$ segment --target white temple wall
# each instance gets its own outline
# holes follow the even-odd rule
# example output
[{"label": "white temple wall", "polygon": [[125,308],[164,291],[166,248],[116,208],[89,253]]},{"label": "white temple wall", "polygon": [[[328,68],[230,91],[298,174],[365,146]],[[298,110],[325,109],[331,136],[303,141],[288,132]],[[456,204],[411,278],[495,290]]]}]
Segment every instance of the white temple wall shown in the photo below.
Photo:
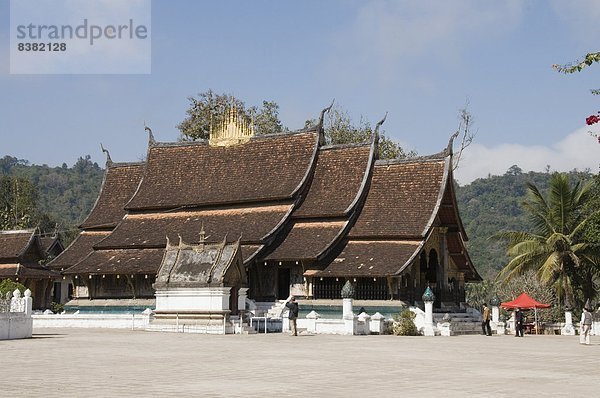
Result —
[{"label": "white temple wall", "polygon": [[159,290],[155,293],[156,297],[156,311],[168,311],[172,312],[179,311],[222,311],[229,310],[230,287],[207,287],[203,288],[183,288],[164,290]]}]

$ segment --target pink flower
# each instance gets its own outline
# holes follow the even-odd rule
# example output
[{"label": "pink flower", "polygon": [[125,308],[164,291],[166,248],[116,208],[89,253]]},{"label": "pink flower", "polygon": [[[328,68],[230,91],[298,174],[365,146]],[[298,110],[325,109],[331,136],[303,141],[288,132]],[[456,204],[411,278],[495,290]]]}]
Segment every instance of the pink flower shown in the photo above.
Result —
[{"label": "pink flower", "polygon": [[600,117],[596,115],[592,115],[586,118],[586,124],[588,125],[592,125],[596,123],[600,122]]}]

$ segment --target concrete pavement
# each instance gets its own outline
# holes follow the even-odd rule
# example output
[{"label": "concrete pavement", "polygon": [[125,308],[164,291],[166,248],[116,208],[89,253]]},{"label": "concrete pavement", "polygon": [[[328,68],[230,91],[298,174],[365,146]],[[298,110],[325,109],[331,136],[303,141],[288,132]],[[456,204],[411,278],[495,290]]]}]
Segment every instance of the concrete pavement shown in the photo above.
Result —
[{"label": "concrete pavement", "polygon": [[294,337],[284,334],[232,335],[222,336],[97,329],[35,329],[33,339],[0,341],[0,350],[3,367],[0,378],[0,395],[4,397],[173,397],[398,397],[480,397],[551,396],[600,395],[600,338],[595,337],[591,346],[578,345],[578,336],[491,336],[420,337],[305,335]]}]

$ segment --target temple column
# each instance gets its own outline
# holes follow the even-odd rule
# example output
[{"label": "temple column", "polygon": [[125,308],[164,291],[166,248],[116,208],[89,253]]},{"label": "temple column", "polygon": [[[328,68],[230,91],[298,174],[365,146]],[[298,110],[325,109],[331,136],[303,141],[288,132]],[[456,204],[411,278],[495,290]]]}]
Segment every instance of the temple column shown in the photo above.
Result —
[{"label": "temple column", "polygon": [[447,234],[448,228],[446,227],[439,228],[440,238],[440,249],[441,253],[440,264],[440,276],[441,282],[440,286],[443,292],[447,291],[448,285],[448,268],[449,260],[448,256],[447,239]]}]

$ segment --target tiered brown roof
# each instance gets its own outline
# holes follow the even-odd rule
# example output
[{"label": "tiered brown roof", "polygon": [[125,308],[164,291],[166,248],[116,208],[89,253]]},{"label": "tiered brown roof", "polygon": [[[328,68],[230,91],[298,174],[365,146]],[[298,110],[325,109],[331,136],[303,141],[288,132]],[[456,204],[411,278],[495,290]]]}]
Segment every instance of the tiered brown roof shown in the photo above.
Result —
[{"label": "tiered brown roof", "polygon": [[300,260],[315,259],[329,247],[335,243],[338,236],[343,229],[347,225],[347,221],[329,221],[321,222],[317,221],[313,222],[298,221],[294,222],[293,226],[283,242],[270,254],[265,258],[269,260]]},{"label": "tiered brown roof", "polygon": [[247,143],[228,147],[210,146],[205,142],[190,142],[174,144],[150,144],[147,164],[137,191],[125,207],[129,212],[107,238],[94,244],[94,252],[65,273],[99,272],[98,267],[117,272],[127,272],[126,263],[138,269],[136,261],[143,258],[144,272],[156,272],[161,260],[151,250],[146,259],[144,250],[164,249],[168,239],[175,241],[181,238],[185,241],[197,242],[202,225],[209,235],[206,241],[219,242],[228,236],[231,241],[240,238],[243,259],[250,260],[282,228],[296,204],[297,196],[304,188],[313,172],[319,136],[316,130],[306,130],[302,132],[254,137]]},{"label": "tiered brown roof", "polygon": [[326,269],[315,274],[316,275],[326,277],[348,277],[352,276],[357,277],[380,277],[398,274],[409,264],[415,254],[421,246],[421,242],[417,241],[346,241],[342,251],[333,262],[326,267]]},{"label": "tiered brown roof", "polygon": [[62,271],[67,269],[78,263],[80,261],[93,251],[93,246],[109,235],[110,231],[82,231],[72,243],[68,247],[68,248],[47,265],[53,270]]},{"label": "tiered brown roof", "polygon": [[40,242],[39,231],[36,228],[27,230],[0,231],[0,277],[52,278],[59,275],[38,263],[45,259],[45,252],[42,247]]},{"label": "tiered brown roof", "polygon": [[84,222],[79,227],[84,230],[104,228],[110,229],[115,227],[125,214],[124,206],[132,197],[140,182],[144,167],[144,163],[117,163],[107,162],[107,170],[101,187],[100,194],[91,212]]},{"label": "tiered brown roof", "polygon": [[315,173],[312,179],[309,192],[301,205],[293,214],[293,218],[307,218],[345,216],[351,211],[367,181],[366,176],[369,170],[369,164],[373,156],[371,142],[366,144],[334,146],[324,148],[319,151]]},{"label": "tiered brown roof", "polygon": [[220,242],[227,234],[232,240],[242,236],[242,243],[260,243],[281,221],[292,210],[292,204],[283,204],[214,209],[208,210],[183,211],[162,213],[128,214],[110,236],[95,246],[97,249],[122,248],[166,247],[166,236],[172,241],[176,241],[179,235],[186,241],[193,242],[197,241],[202,226],[209,232],[211,242]]},{"label": "tiered brown roof", "polygon": [[164,250],[165,249],[130,249],[108,250],[96,250],[90,253],[86,258],[64,272],[66,275],[91,274],[99,275],[102,274],[150,274],[156,273],[161,262]]},{"label": "tiered brown roof", "polygon": [[93,212],[82,226],[99,229],[116,227],[105,235],[82,236],[72,245],[70,262],[78,259],[90,246],[94,249],[65,274],[116,274],[155,273],[160,265],[167,240],[197,243],[202,226],[208,235],[207,242],[221,242],[227,235],[230,242],[240,238],[242,255],[246,265],[255,260],[307,260],[323,270],[308,270],[312,275],[331,276],[382,276],[397,275],[417,256],[435,226],[447,225],[449,253],[459,268],[475,279],[479,278],[464,250],[465,235],[458,213],[452,188],[451,155],[448,151],[435,156],[410,160],[376,161],[376,133],[371,143],[365,144],[319,147],[319,133],[316,129],[290,133],[253,137],[249,142],[231,146],[211,146],[206,142],[157,144],[151,139],[146,167],[138,173],[139,184],[134,183],[135,177],[107,175],[101,196],[123,185],[129,187],[130,201],[124,193],[118,198],[100,198]]},{"label": "tiered brown roof", "polygon": [[[462,231],[452,190],[451,155],[443,152],[440,157],[433,157],[404,160],[378,161],[375,166],[368,195],[359,217],[344,241],[343,251],[324,269],[313,273],[318,276],[373,276],[398,275],[413,261],[421,250],[433,227],[444,225],[449,227],[449,237],[462,239]],[[451,253],[458,267],[474,279],[480,279],[468,258],[464,254],[464,245],[462,241],[452,240],[449,246]]]},{"label": "tiered brown roof", "polygon": [[35,235],[35,230],[17,230],[13,231],[0,231],[0,260],[6,259],[7,260],[16,260],[19,256],[23,255],[30,245],[34,243]]},{"label": "tiered brown roof", "polygon": [[93,250],[94,245],[109,235],[111,230],[119,223],[125,214],[124,206],[138,187],[144,168],[144,163],[114,163],[109,159],[106,164],[106,169],[104,178],[98,198],[90,214],[81,225],[82,232],[64,251],[48,264],[49,268],[56,270],[66,270],[86,258]]},{"label": "tiered brown roof", "polygon": [[198,142],[175,144],[158,144],[150,147],[144,177],[137,192],[126,206],[126,210],[170,209],[175,208],[280,200],[293,198],[309,176],[318,146],[318,134],[313,130],[304,132],[253,137],[248,143],[232,146],[211,146],[204,142]]},{"label": "tiered brown roof", "polygon": [[322,148],[319,152],[315,172],[308,192],[300,207],[292,215],[294,221],[284,239],[265,259],[270,260],[315,260],[325,255],[343,236],[351,224],[351,217],[361,199],[365,194],[375,154],[375,142],[360,144],[332,146]]},{"label": "tiered brown roof", "polygon": [[374,169],[370,187],[365,204],[357,221],[349,234],[350,237],[396,237],[400,238],[411,237],[415,238],[424,237],[428,230],[431,219],[435,216],[436,206],[440,200],[446,183],[449,164],[449,158],[435,160],[419,161],[378,161]]}]

